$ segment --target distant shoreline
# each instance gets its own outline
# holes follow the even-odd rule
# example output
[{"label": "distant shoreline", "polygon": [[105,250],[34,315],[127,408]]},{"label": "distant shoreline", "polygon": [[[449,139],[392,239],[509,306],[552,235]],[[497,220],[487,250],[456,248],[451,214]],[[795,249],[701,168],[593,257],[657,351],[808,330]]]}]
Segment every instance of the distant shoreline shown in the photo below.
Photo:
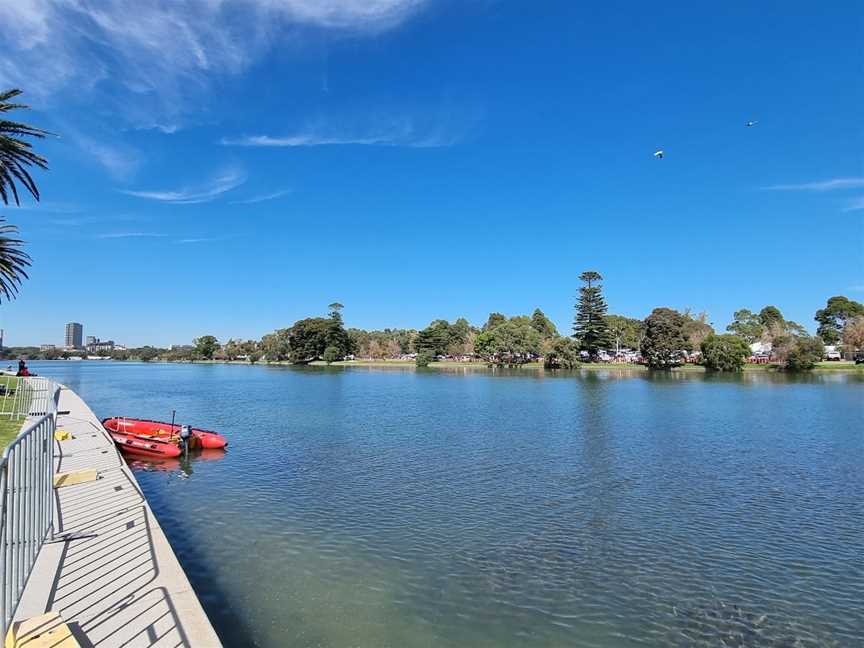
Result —
[{"label": "distant shoreline", "polygon": [[[272,366],[354,367],[416,369],[415,361],[410,360],[357,360],[339,361],[328,364],[323,361],[314,361],[306,365],[296,364],[286,361],[252,363],[247,360],[155,360],[144,362],[131,358],[127,360],[92,360],[98,362],[109,362],[120,364],[135,362],[146,364],[218,364]],[[429,364],[427,370],[460,368],[484,370],[492,368],[500,368],[517,370],[556,371],[560,370],[546,370],[541,363],[535,362],[512,366],[490,365],[484,362],[439,361]],[[858,365],[850,361],[819,362],[810,372],[833,373],[864,373],[864,364]],[[631,363],[583,363],[572,371],[585,370],[591,371],[612,370],[623,370],[637,372],[651,371],[646,365]],[[745,364],[742,372],[782,372],[782,368],[776,364]],[[686,364],[681,366],[659,371],[671,371],[697,373],[705,373],[706,369],[702,365]],[[54,362],[63,363],[71,361],[62,359],[54,360],[39,360],[35,362]],[[78,360],[74,362],[91,362],[91,360]]]}]

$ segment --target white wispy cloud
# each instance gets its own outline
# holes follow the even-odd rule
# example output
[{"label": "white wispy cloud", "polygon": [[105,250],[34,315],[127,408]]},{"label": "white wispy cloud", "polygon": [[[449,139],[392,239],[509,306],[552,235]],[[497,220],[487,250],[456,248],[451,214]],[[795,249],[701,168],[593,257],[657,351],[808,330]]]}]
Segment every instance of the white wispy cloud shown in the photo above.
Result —
[{"label": "white wispy cloud", "polygon": [[227,236],[220,236],[218,237],[206,237],[188,238],[175,240],[174,243],[179,244],[194,244],[212,242],[227,240],[233,237]]},{"label": "white wispy cloud", "polygon": [[844,212],[860,210],[864,210],[864,197],[860,197],[853,200],[845,207],[843,209]]},{"label": "white wispy cloud", "polygon": [[351,114],[331,115],[317,119],[297,131],[283,134],[257,134],[222,138],[221,143],[226,146],[263,147],[305,147],[351,145],[426,148],[436,148],[452,146],[460,142],[479,119],[478,111],[467,106],[457,107],[446,104],[436,109],[419,109],[406,114],[384,114],[374,111],[356,111]]},{"label": "white wispy cloud", "polygon": [[781,184],[764,187],[768,190],[787,191],[810,191],[821,192],[837,190],[852,189],[864,187],[864,177],[850,177],[846,178],[838,178],[814,182],[798,184]]},{"label": "white wispy cloud", "polygon": [[72,139],[84,155],[88,157],[107,170],[111,177],[122,180],[127,179],[140,167],[141,158],[137,151],[127,146],[112,144],[97,140],[89,136],[74,132]]},{"label": "white wispy cloud", "polygon": [[[97,95],[128,113],[130,122],[147,125],[166,124],[173,129],[184,110],[184,102],[209,83],[210,77],[240,73],[274,47],[302,41],[304,28],[356,35],[374,34],[397,27],[432,0],[159,0],[3,0],[0,4],[0,87],[25,87],[29,93],[46,96],[74,87],[75,92]],[[101,81],[118,80],[107,93]]]},{"label": "white wispy cloud", "polygon": [[104,233],[95,235],[95,238],[100,239],[109,239],[132,238],[160,238],[166,236],[163,234],[148,232],[118,232],[116,233]]},{"label": "white wispy cloud", "polygon": [[240,186],[245,182],[247,177],[245,173],[238,169],[227,169],[218,174],[207,183],[199,186],[182,188],[178,190],[156,191],[143,191],[123,190],[122,193],[139,198],[149,199],[176,204],[194,204],[208,202]]},{"label": "white wispy cloud", "polygon": [[10,205],[5,208],[13,211],[17,210],[26,211],[34,211],[58,214],[72,214],[79,213],[84,210],[80,207],[71,203],[46,201],[44,202],[38,202],[26,203],[19,206],[15,205]]},{"label": "white wispy cloud", "polygon": [[393,145],[397,138],[392,135],[382,135],[374,137],[346,136],[325,136],[307,133],[282,136],[260,135],[243,136],[238,138],[223,138],[222,144],[229,146],[272,147],[305,147],[335,145]]},{"label": "white wispy cloud", "polygon": [[49,224],[64,227],[76,227],[100,224],[110,223],[140,221],[143,220],[140,216],[132,214],[108,214],[106,215],[93,215],[89,216],[75,215],[68,217],[48,219]]},{"label": "white wispy cloud", "polygon": [[232,204],[251,204],[263,202],[276,199],[292,193],[292,189],[282,189],[284,190],[279,190],[268,193],[257,195],[244,199],[232,201]]}]

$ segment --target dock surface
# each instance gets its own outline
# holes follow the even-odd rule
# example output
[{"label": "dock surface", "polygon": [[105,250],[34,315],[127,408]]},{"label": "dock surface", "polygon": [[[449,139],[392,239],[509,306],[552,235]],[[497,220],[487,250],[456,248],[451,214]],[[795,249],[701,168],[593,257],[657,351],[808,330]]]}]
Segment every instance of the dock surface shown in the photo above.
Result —
[{"label": "dock surface", "polygon": [[83,647],[221,647],[220,641],[128,466],[92,411],[78,395],[64,387],[60,391],[58,429],[70,432],[72,439],[55,442],[55,473],[96,469],[98,479],[55,489],[55,540],[43,546],[14,618],[24,619],[51,611],[60,613]]}]

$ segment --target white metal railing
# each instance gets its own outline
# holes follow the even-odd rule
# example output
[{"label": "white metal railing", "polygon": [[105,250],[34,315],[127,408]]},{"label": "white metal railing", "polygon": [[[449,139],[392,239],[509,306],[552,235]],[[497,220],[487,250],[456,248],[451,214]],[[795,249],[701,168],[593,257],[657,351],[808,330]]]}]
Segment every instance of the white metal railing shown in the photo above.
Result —
[{"label": "white metal railing", "polygon": [[0,635],[5,637],[7,626],[13,617],[37,556],[45,540],[53,534],[54,509],[53,504],[54,440],[60,387],[52,381],[42,378],[23,378],[18,380],[16,391],[25,392],[19,404],[27,413],[28,417],[18,437],[6,447],[0,460]]},{"label": "white metal railing", "polygon": [[17,377],[5,375],[0,377],[0,419],[22,420],[29,416],[40,415],[47,412],[51,407],[50,403],[57,385],[49,379],[40,377]]}]

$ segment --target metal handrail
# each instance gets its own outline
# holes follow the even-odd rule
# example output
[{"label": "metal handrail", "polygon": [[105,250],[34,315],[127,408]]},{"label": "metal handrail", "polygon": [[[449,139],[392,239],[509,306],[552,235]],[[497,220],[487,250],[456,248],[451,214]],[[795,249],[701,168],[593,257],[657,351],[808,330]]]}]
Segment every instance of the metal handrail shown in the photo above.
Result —
[{"label": "metal handrail", "polygon": [[0,459],[0,635],[5,637],[7,628],[14,615],[38,554],[44,542],[53,535],[54,510],[53,499],[54,443],[60,386],[46,378],[19,378],[18,389],[28,393],[29,401],[27,405],[28,418],[17,438],[7,446]]}]

